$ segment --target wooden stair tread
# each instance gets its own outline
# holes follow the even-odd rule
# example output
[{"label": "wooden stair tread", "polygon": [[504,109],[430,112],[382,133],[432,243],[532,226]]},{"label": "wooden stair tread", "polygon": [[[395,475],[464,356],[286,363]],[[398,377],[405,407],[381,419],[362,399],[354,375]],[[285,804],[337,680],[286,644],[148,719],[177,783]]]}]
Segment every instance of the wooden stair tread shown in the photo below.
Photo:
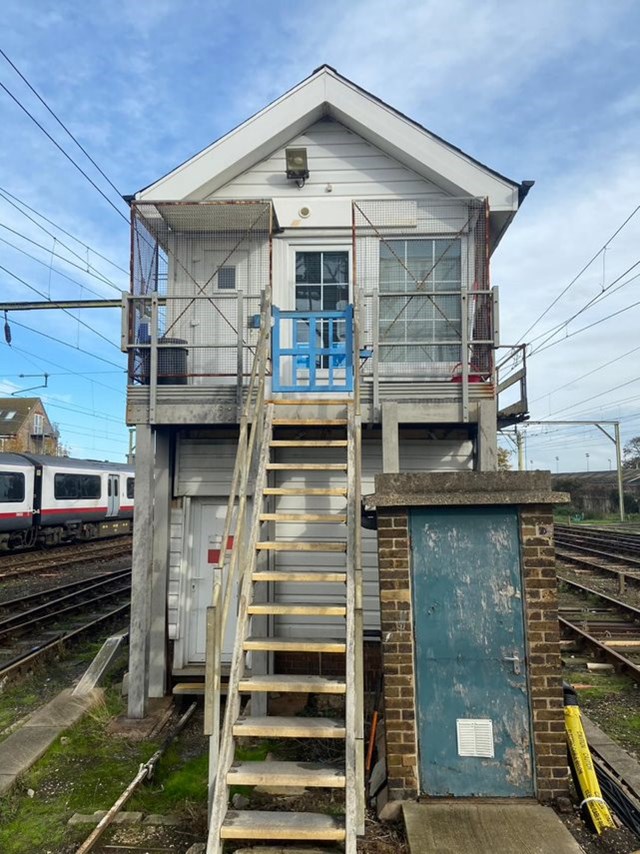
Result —
[{"label": "wooden stair tread", "polygon": [[314,495],[347,496],[347,491],[346,487],[325,488],[307,488],[303,487],[297,488],[278,488],[268,487],[263,490],[264,495],[297,496]]},{"label": "wooden stair tread", "polygon": [[287,761],[275,761],[258,761],[234,762],[227,774],[227,781],[229,785],[264,785],[345,788],[345,774],[344,770],[320,763]]},{"label": "wooden stair tread", "polygon": [[346,734],[345,724],[343,720],[317,717],[249,716],[247,717],[239,717],[233,728],[234,735],[238,737],[317,738],[344,738]]},{"label": "wooden stair tread", "polygon": [[342,653],[346,652],[346,643],[345,639],[325,638],[315,638],[311,639],[276,637],[252,637],[246,639],[243,643],[243,649],[247,651],[251,650],[272,651],[327,652]]},{"label": "wooden stair tread", "polygon": [[239,811],[231,810],[227,813],[221,829],[221,838],[226,839],[282,839],[329,841],[341,841],[345,839],[345,829],[344,820],[338,817],[317,813],[271,811]]},{"label": "wooden stair tread", "polygon": [[345,418],[273,418],[273,427],[282,426],[315,426],[319,427],[332,426],[346,426],[349,421]]},{"label": "wooden stair tread", "polygon": [[300,440],[296,439],[292,440],[280,439],[272,439],[270,443],[272,447],[330,447],[347,447],[348,441],[343,439],[335,440]]},{"label": "wooden stair tread", "polygon": [[248,606],[248,613],[252,615],[291,615],[314,616],[336,616],[340,617],[346,615],[346,605],[328,605],[324,604],[314,605],[303,603],[255,603]]},{"label": "wooden stair tread", "polygon": [[264,513],[260,514],[260,521],[291,522],[337,523],[344,524],[347,520],[346,514],[325,514],[303,513],[283,513]]},{"label": "wooden stair tread", "polygon": [[346,542],[324,541],[264,541],[256,543],[257,550],[288,551],[306,551],[329,552],[346,552],[347,548]]},{"label": "wooden stair tread", "polygon": [[254,582],[275,582],[308,583],[320,582],[331,583],[346,583],[346,572],[304,571],[289,571],[269,570],[267,571],[260,571],[253,573],[252,578]]},{"label": "wooden stair tread", "polygon": [[347,464],[346,463],[270,463],[266,465],[267,470],[284,471],[347,471]]},{"label": "wooden stair tread", "polygon": [[239,680],[239,691],[246,692],[314,693],[323,694],[346,694],[346,682],[342,679],[312,675],[308,676],[284,674],[272,674],[271,675],[244,677]]}]

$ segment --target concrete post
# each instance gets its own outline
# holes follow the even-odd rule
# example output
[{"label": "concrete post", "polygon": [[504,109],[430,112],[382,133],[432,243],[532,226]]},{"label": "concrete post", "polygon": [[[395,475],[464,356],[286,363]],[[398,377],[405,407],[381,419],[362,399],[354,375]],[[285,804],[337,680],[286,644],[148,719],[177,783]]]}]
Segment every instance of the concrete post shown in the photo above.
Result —
[{"label": "concrete post", "polygon": [[497,419],[496,404],[494,400],[483,400],[478,402],[478,416],[477,449],[476,470],[485,472],[492,471],[497,471],[498,466],[497,451]]},{"label": "concrete post", "polygon": [[383,473],[396,473],[400,471],[399,447],[399,430],[398,409],[397,404],[388,402],[383,402],[382,407],[382,427]]},{"label": "concrete post", "polygon": [[166,614],[170,535],[171,489],[171,444],[169,430],[156,430],[153,499],[153,543],[150,618],[149,663],[149,697],[163,697],[166,692],[166,674],[167,670],[166,653]]},{"label": "concrete post", "polygon": [[134,531],[133,537],[131,610],[129,672],[128,714],[130,718],[140,719],[146,717],[148,692],[149,638],[151,602],[153,515],[154,438],[151,426],[139,425],[137,431]]}]

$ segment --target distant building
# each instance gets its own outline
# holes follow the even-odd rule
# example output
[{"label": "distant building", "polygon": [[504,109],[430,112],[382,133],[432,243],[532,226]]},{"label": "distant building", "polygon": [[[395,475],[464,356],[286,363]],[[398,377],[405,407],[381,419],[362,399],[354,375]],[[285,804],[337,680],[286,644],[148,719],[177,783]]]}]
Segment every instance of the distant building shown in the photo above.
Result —
[{"label": "distant building", "polygon": [[[595,516],[605,516],[619,512],[617,471],[596,471],[594,472],[569,472],[552,475],[552,489],[571,493],[571,510]],[[623,485],[625,500],[625,508],[627,512],[637,512],[640,505],[640,469],[623,469]]]},{"label": "distant building", "polygon": [[22,452],[53,455],[59,455],[59,432],[56,426],[52,424],[40,398],[25,398],[7,397],[0,399],[0,451],[7,452]]}]

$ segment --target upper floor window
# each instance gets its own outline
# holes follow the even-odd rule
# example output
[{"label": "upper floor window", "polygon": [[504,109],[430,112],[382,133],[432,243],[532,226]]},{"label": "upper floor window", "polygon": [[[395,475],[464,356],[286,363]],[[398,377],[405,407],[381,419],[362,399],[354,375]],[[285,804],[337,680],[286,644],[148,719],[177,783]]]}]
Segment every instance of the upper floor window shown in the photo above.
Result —
[{"label": "upper floor window", "polygon": [[42,414],[36,413],[33,417],[33,434],[38,436],[42,436],[44,432],[44,418]]},{"label": "upper floor window", "polygon": [[379,341],[381,362],[412,363],[429,366],[435,363],[439,365],[433,372],[446,377],[461,359],[461,241],[456,238],[423,238],[415,239],[382,240],[380,245],[379,300]]}]

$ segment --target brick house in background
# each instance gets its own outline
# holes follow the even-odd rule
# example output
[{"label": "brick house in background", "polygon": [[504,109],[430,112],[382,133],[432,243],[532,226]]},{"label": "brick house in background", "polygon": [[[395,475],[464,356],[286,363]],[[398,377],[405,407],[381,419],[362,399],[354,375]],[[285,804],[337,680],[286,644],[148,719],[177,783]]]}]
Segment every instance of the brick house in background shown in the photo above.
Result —
[{"label": "brick house in background", "polygon": [[0,451],[7,452],[23,452],[56,456],[60,454],[59,433],[58,428],[51,422],[40,398],[25,398],[7,397],[0,399]]}]

